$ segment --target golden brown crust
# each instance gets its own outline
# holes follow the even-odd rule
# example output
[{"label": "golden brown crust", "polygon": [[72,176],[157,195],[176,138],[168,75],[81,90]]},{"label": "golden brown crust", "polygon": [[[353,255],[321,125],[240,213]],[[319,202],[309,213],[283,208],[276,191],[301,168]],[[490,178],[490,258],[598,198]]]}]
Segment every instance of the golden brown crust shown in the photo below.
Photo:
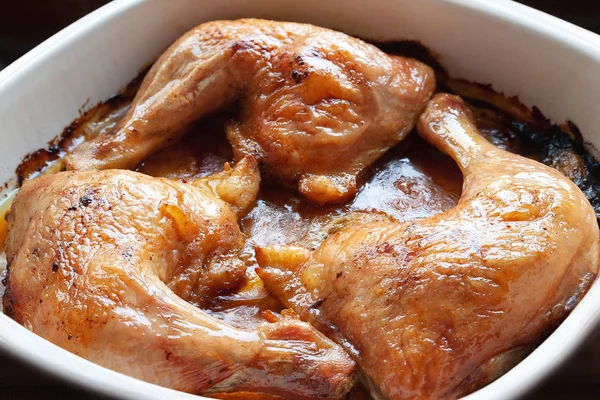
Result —
[{"label": "golden brown crust", "polygon": [[431,68],[413,59],[387,55],[372,45],[338,32],[303,24],[247,19],[234,21],[214,21],[203,24],[184,35],[163,54],[147,75],[127,116],[114,131],[83,144],[64,160],[68,169],[82,170],[116,168],[134,168],[153,152],[179,139],[194,121],[239,99],[239,118],[228,126],[228,138],[232,145],[236,161],[250,154],[261,161],[264,171],[277,180],[293,185],[302,179],[301,193],[316,204],[341,203],[356,195],[358,174],[409,133],[435,88],[435,78]]},{"label": "golden brown crust", "polygon": [[[111,170],[96,172],[63,172],[25,182],[11,207],[6,253],[11,264],[4,299],[9,313],[16,321],[55,344],[98,364],[159,385],[193,393],[244,391],[275,394],[294,399],[341,398],[351,388],[355,364],[340,348],[309,325],[291,317],[285,317],[252,330],[237,329],[207,314],[186,301],[200,305],[217,294],[245,285],[246,266],[239,256],[245,239],[237,223],[238,216],[253,203],[258,192],[259,175],[256,162],[248,157],[224,172],[187,183],[151,177],[130,171]],[[234,196],[241,189],[244,196]],[[228,204],[220,196],[233,202]]]}]

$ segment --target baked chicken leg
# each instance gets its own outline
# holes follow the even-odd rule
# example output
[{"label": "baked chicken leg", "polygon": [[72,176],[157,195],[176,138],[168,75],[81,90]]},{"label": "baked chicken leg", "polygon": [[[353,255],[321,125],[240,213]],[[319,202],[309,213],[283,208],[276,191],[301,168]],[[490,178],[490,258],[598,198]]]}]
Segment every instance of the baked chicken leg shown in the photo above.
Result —
[{"label": "baked chicken leg", "polygon": [[389,399],[429,398],[455,398],[494,378],[518,361],[522,349],[536,340],[545,330],[565,317],[585,292],[598,271],[599,233],[595,213],[583,193],[559,172],[536,162],[496,148],[480,136],[464,104],[458,97],[440,94],[433,99],[420,119],[419,130],[421,136],[456,160],[463,172],[464,182],[462,197],[455,208],[429,218],[401,224],[388,221],[362,223],[347,227],[330,236],[314,252],[296,247],[267,247],[258,249],[259,271],[268,288],[280,301],[344,346],[360,365],[373,389]]},{"label": "baked chicken leg", "polygon": [[299,191],[310,200],[319,204],[346,201],[356,193],[356,175],[409,133],[435,88],[434,74],[429,67],[415,60],[388,55],[373,46],[341,33],[304,24],[247,19],[234,21],[215,21],[200,25],[175,42],[158,60],[147,75],[128,113],[115,130],[79,146],[65,160],[66,169],[85,170],[116,168],[133,168],[152,153],[181,137],[188,127],[199,118],[239,100],[239,118],[228,127],[228,138],[233,146],[236,161],[251,154],[261,161],[265,172],[284,183],[295,184],[299,181]]},{"label": "baked chicken leg", "polygon": [[9,267],[6,292],[4,297],[5,309],[16,321],[55,344],[96,363],[146,381],[187,392],[209,394],[229,391],[271,393],[296,399],[341,398],[351,387],[354,363],[341,348],[306,323],[286,315],[253,331],[237,330],[184,301],[191,296],[208,296],[236,286],[244,279],[246,267],[237,257],[244,241],[235,216],[251,204],[257,196],[259,181],[257,163],[251,158],[245,158],[234,168],[211,177],[186,183],[150,177],[129,171],[65,172],[25,182],[10,211],[6,251]]}]

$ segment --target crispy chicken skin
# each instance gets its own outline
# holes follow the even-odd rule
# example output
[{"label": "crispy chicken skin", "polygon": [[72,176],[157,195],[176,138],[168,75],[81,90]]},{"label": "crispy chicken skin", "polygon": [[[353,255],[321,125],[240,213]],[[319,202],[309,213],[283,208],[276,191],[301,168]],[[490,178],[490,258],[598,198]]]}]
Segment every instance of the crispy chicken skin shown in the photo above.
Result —
[{"label": "crispy chicken skin", "polygon": [[288,314],[273,318],[255,330],[241,330],[228,325],[186,302],[192,296],[204,297],[239,285],[245,276],[245,265],[237,258],[244,239],[237,223],[238,214],[255,201],[260,178],[256,161],[248,156],[234,168],[212,176],[187,183],[151,177],[130,171],[64,172],[25,182],[15,200],[9,215],[9,233],[5,248],[10,267],[4,302],[8,314],[29,329],[61,347],[101,365],[146,381],[187,392],[209,394],[234,391],[270,393],[293,399],[340,398],[351,388],[354,363],[343,350],[309,325]]},{"label": "crispy chicken skin", "polygon": [[360,365],[373,389],[389,399],[429,398],[455,398],[494,378],[515,363],[523,347],[535,341],[545,330],[564,318],[585,292],[598,271],[599,232],[595,214],[584,194],[562,174],[539,163],[494,147],[479,134],[462,100],[455,96],[440,94],[434,97],[421,117],[418,128],[422,137],[455,159],[464,173],[463,195],[455,208],[429,218],[400,224],[388,221],[370,222],[349,226],[333,234],[314,251],[296,247],[271,246],[258,249],[259,272],[269,289],[280,301],[344,346]]},{"label": "crispy chicken skin", "polygon": [[239,117],[226,128],[236,161],[250,154],[259,159],[268,175],[287,184],[297,184],[301,193],[312,202],[319,204],[345,202],[356,194],[357,174],[409,134],[435,87],[434,73],[429,67],[413,59],[391,56],[360,40],[335,31],[304,24],[245,19],[234,21],[213,21],[198,26],[176,41],[158,60],[147,75],[126,117],[112,132],[80,145],[65,159],[65,169],[94,170],[113,168],[134,168],[152,153],[180,138],[189,126],[200,118],[238,100]]}]

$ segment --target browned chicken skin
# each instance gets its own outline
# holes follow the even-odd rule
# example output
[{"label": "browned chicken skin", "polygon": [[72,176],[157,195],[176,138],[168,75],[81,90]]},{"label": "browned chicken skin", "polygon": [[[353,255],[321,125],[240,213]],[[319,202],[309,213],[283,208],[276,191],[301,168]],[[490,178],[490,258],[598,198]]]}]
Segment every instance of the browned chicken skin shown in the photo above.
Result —
[{"label": "browned chicken skin", "polygon": [[539,163],[496,148],[480,136],[464,104],[458,97],[442,94],[433,99],[420,119],[419,132],[422,137],[454,158],[463,172],[464,182],[462,197],[455,208],[429,218],[401,224],[384,220],[351,225],[330,236],[315,252],[297,247],[273,246],[258,249],[259,272],[269,290],[287,306],[344,346],[359,364],[375,391],[390,399],[427,398],[455,398],[494,378],[514,364],[521,349],[534,341],[548,328],[563,318],[585,292],[598,271],[599,233],[594,211],[582,192],[560,173]]},{"label": "browned chicken skin", "polygon": [[354,363],[343,350],[309,325],[288,314],[265,323],[255,330],[240,330],[212,317],[185,301],[196,295],[195,304],[215,293],[234,288],[244,282],[245,267],[237,257],[244,239],[237,224],[237,215],[255,201],[260,180],[256,162],[249,156],[234,168],[212,176],[187,183],[151,177],[130,171],[65,172],[25,182],[12,207],[9,216],[9,233],[5,248],[9,265],[7,289],[4,298],[5,309],[17,322],[61,347],[101,365],[156,384],[188,392],[206,394],[235,391],[278,394],[287,399],[341,398],[351,388]]},{"label": "browned chicken skin", "polygon": [[233,146],[236,161],[249,154],[259,159],[270,176],[289,184],[298,182],[300,192],[311,201],[320,204],[346,201],[356,193],[356,175],[407,135],[435,88],[434,74],[429,67],[415,60],[388,55],[373,46],[339,32],[304,24],[249,19],[234,21],[215,21],[200,25],[175,42],[157,61],[146,77],[128,114],[114,131],[78,146],[65,160],[66,169],[85,170],[116,168],[133,168],[155,151],[180,138],[189,126],[201,117],[239,100],[239,119],[228,126],[228,138]]}]

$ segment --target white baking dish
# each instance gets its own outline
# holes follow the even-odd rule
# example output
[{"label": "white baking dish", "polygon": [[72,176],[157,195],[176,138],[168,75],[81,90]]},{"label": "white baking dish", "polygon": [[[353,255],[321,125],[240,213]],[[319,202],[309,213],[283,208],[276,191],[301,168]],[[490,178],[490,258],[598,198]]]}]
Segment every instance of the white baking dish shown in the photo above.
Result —
[{"label": "white baking dish", "polygon": [[[600,149],[600,114],[596,102],[600,97],[600,37],[565,22],[507,0],[328,0],[285,1],[281,0],[117,0],[77,22],[45,42],[0,73],[0,183],[13,177],[15,168],[25,154],[42,146],[75,118],[82,104],[92,105],[107,98],[133,78],[141,67],[154,60],[167,45],[188,29],[206,20],[254,17],[310,22],[372,39],[417,39],[437,52],[451,75],[493,85],[507,95],[518,95],[527,106],[537,105],[547,116],[558,122],[569,118],[578,124],[587,142]],[[122,398],[151,399],[198,398],[139,381],[90,363],[53,345],[0,314],[0,348],[47,371],[94,390]],[[537,384],[570,355],[600,320],[600,283],[596,282],[586,296],[559,328],[525,360],[501,378],[467,398],[472,399],[505,399],[517,397]]]}]

